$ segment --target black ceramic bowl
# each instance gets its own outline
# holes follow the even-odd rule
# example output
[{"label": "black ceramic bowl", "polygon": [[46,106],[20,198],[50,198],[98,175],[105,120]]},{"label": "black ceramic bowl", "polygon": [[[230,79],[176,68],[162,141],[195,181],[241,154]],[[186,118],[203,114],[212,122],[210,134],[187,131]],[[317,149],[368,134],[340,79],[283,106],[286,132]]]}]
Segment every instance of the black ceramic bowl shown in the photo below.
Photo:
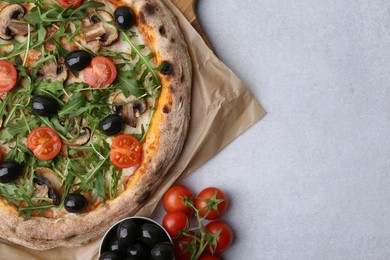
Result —
[{"label": "black ceramic bowl", "polygon": [[[175,259],[173,258],[164,258],[163,255],[169,255],[169,250],[173,250],[174,255],[174,248],[172,239],[166,230],[157,222],[149,218],[137,216],[133,216],[122,220],[113,225],[105,234],[101,242],[99,250],[99,259],[112,259],[108,257],[104,258],[102,257],[109,251],[114,251],[117,255],[121,255],[119,259],[124,259],[131,254],[138,254],[138,251],[143,251],[139,254],[145,254],[145,249],[147,253],[147,256],[141,256],[142,259]],[[121,232],[129,223],[132,228],[125,228],[125,232]],[[156,258],[150,257],[153,253]],[[139,249],[141,246],[142,250]]]}]

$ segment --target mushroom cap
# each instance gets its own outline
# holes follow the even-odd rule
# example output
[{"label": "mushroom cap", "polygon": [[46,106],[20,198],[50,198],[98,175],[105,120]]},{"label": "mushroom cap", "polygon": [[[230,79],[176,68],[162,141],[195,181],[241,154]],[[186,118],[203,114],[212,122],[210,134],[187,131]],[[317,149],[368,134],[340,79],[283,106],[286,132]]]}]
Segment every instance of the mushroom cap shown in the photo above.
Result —
[{"label": "mushroom cap", "polygon": [[12,19],[20,19],[25,15],[26,11],[26,10],[22,5],[18,4],[10,4],[1,9],[0,12],[0,37],[4,40],[11,40],[13,37],[15,33],[12,29],[9,28]]},{"label": "mushroom cap", "polygon": [[101,26],[95,26],[95,29],[104,32],[104,33],[100,35],[95,39],[99,39],[99,42],[101,46],[108,46],[112,44],[119,36],[117,28],[113,25],[114,21],[114,19],[112,15],[106,11],[102,10],[98,10],[96,13],[91,14],[89,18],[92,23],[96,25],[98,24]]},{"label": "mushroom cap", "polygon": [[49,63],[45,63],[42,68],[43,80],[59,81],[62,82],[66,80],[68,75],[66,66],[63,64]]}]

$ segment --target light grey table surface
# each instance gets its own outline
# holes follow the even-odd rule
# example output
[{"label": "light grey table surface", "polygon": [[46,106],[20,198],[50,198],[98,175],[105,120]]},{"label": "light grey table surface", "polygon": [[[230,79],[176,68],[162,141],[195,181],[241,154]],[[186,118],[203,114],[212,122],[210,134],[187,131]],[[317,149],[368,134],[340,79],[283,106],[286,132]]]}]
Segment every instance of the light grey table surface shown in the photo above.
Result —
[{"label": "light grey table surface", "polygon": [[390,259],[390,1],[383,0],[199,0],[197,11],[200,20],[219,58],[226,64],[244,81],[268,112],[267,116],[234,141],[229,146],[182,182],[197,191],[207,186],[215,185],[226,190],[231,200],[231,206],[224,218],[234,228],[235,240],[230,250],[223,254],[223,259],[259,260],[268,259]]}]

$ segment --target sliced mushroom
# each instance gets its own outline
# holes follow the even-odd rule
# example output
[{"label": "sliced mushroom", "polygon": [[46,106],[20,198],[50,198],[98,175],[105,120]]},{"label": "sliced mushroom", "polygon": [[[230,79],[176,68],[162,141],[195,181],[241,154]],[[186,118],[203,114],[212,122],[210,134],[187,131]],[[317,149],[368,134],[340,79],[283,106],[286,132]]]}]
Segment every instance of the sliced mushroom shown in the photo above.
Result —
[{"label": "sliced mushroom", "polygon": [[74,146],[80,146],[85,144],[88,143],[89,140],[91,135],[91,130],[87,127],[83,127],[80,132],[78,137],[77,138],[73,140],[71,144]]},{"label": "sliced mushroom", "polygon": [[40,74],[42,74],[43,77],[42,78],[43,80],[58,81],[63,82],[67,79],[68,75],[66,66],[63,64],[59,64],[59,65],[49,62],[51,63],[45,63],[42,67]]},{"label": "sliced mushroom", "polygon": [[114,20],[111,14],[107,12],[102,10],[98,10],[98,11],[90,16],[90,21],[93,23],[83,29],[83,33],[85,37],[86,42],[90,42],[93,41],[98,40],[101,46],[109,46],[119,37],[117,28],[113,24]]},{"label": "sliced mushroom", "polygon": [[35,173],[35,177],[34,181],[36,185],[34,191],[34,195],[38,197],[48,197],[52,199],[54,205],[60,204],[63,194],[62,183],[61,179],[52,169],[44,167],[37,167]]},{"label": "sliced mushroom", "polygon": [[26,10],[22,5],[16,4],[9,4],[3,8],[0,12],[0,38],[6,40],[10,40],[16,35],[28,35],[28,24],[17,22],[13,20],[20,20],[25,16]]},{"label": "sliced mushroom", "polygon": [[144,98],[140,99],[138,99],[134,96],[130,96],[126,99],[123,94],[118,94],[115,98],[113,102],[118,105],[114,107],[116,112],[120,114],[122,117],[125,123],[130,126],[134,128],[136,128],[137,124],[137,118],[146,111],[147,107],[147,106],[146,102]]}]

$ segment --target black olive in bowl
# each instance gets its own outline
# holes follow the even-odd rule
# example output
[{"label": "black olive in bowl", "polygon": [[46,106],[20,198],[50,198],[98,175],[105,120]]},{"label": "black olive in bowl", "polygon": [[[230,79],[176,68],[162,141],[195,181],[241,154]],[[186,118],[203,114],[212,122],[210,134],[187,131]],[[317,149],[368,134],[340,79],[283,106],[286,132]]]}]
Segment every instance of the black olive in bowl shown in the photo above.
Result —
[{"label": "black olive in bowl", "polygon": [[[114,253],[123,259],[143,259],[170,260],[174,259],[174,249],[172,240],[167,231],[157,222],[151,219],[143,217],[131,217],[120,221],[113,225],[105,234],[101,242],[99,251],[100,259],[107,259],[101,257],[104,257],[110,253]],[[121,249],[117,250],[117,243],[121,245]],[[126,247],[126,252],[124,253],[123,245]],[[146,241],[144,237],[148,237]]]}]

